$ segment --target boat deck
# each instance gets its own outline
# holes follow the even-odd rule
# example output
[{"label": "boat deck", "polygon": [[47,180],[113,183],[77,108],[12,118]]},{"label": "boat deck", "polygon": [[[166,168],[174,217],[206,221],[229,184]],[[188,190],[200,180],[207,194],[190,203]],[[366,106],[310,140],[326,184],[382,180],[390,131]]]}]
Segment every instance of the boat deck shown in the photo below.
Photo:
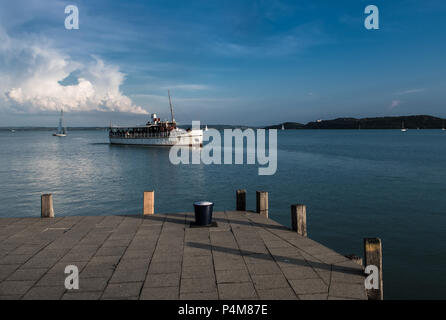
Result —
[{"label": "boat deck", "polygon": [[[190,227],[193,213],[113,216],[81,216],[46,218],[0,218],[0,299],[237,299],[366,299],[362,267],[347,258],[308,238],[303,237],[279,224],[256,213],[237,211],[214,212],[215,227]],[[79,270],[79,290],[66,290],[64,283],[67,276],[64,272],[66,265],[76,265]]]}]

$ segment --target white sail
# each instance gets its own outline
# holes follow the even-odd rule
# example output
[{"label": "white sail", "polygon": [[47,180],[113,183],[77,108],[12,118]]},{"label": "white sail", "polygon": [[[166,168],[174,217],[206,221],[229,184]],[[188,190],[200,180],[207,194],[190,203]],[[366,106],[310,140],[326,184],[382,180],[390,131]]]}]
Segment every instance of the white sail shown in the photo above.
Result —
[{"label": "white sail", "polygon": [[402,121],[402,127],[401,131],[404,132],[408,131],[407,130],[407,128],[405,128],[404,123],[404,121]]},{"label": "white sail", "polygon": [[61,114],[60,116],[58,128],[56,133],[52,135],[57,136],[66,136],[66,132],[67,132],[64,122],[63,113],[63,109],[61,110]]}]

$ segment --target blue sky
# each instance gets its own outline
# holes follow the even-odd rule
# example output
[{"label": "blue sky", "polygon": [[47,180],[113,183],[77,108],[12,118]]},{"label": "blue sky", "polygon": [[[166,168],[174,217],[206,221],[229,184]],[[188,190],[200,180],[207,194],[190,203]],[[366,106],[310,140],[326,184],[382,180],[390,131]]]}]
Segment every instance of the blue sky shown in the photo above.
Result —
[{"label": "blue sky", "polygon": [[[111,119],[116,124],[128,125],[145,123],[149,113],[155,112],[163,118],[168,117],[167,88],[171,90],[177,122],[186,123],[196,119],[206,123],[262,125],[287,121],[304,122],[346,116],[360,117],[415,114],[429,114],[446,117],[444,101],[446,83],[445,76],[446,3],[440,0],[370,1],[286,1],[282,0],[256,1],[103,1],[64,1],[18,0],[0,2],[0,94],[0,126],[39,125],[56,125],[55,112],[63,105],[69,126],[107,125]],[[364,29],[364,7],[375,4],[380,9],[380,30]],[[80,30],[66,30],[64,7],[71,3],[79,8]]]}]

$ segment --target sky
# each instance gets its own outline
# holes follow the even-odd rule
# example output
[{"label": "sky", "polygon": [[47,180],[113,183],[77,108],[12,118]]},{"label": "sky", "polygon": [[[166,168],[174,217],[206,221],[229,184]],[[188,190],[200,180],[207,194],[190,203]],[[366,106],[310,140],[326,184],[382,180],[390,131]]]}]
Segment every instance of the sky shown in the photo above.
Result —
[{"label": "sky", "polygon": [[[207,0],[126,0],[63,1],[57,0],[0,0],[0,126],[57,126],[58,112],[63,107],[67,126],[107,126],[111,121],[117,125],[135,125],[145,123],[152,112],[164,119],[170,117],[167,89],[170,89],[176,120],[185,125],[196,119],[209,124],[238,124],[258,126],[291,121],[304,123],[319,119],[424,114],[446,117],[445,100],[446,2],[441,0],[349,0],[304,0],[221,1]],[[379,10],[379,30],[369,30],[364,27],[364,8],[374,4]],[[64,23],[67,16],[64,11],[67,5],[76,5],[79,11],[79,30],[67,30]]]}]

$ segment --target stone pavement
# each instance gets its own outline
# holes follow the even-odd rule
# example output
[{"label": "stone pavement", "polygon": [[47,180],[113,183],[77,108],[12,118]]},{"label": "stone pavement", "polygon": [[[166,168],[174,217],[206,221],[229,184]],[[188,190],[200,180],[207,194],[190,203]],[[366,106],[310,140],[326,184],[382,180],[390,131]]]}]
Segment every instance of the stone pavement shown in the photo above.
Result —
[{"label": "stone pavement", "polygon": [[[0,299],[226,299],[366,299],[362,267],[337,253],[308,238],[303,237],[279,224],[258,214],[249,212],[226,211],[213,213],[218,226],[209,228],[192,228],[188,225],[193,219],[193,213],[159,214],[151,216],[82,216],[47,218],[0,218]],[[66,290],[64,283],[67,276],[64,272],[66,265],[77,265],[79,273],[79,290]]]}]

